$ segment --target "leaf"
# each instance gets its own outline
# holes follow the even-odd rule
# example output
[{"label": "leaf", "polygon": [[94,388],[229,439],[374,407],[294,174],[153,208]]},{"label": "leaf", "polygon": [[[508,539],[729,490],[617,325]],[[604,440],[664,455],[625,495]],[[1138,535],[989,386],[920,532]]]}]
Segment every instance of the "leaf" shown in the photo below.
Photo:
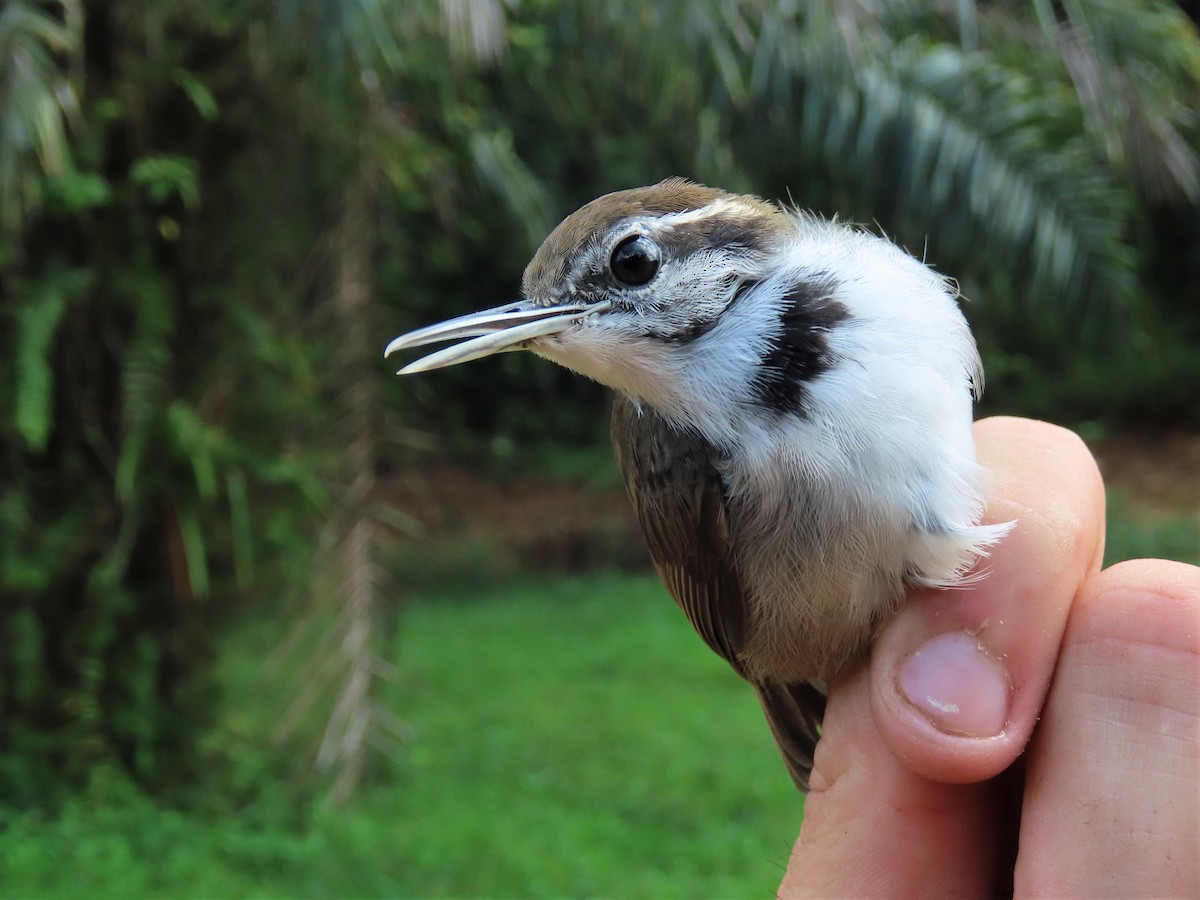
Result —
[{"label": "leaf", "polygon": [[215,96],[195,75],[183,68],[176,68],[172,74],[172,79],[185,93],[202,118],[207,122],[215,121],[219,114],[219,106]]},{"label": "leaf", "polygon": [[183,506],[176,509],[181,539],[183,544],[187,564],[189,584],[193,595],[199,599],[207,599],[210,593],[210,581],[206,545],[199,518],[195,510],[189,506]]},{"label": "leaf", "polygon": [[85,172],[69,171],[58,176],[47,179],[45,188],[48,207],[54,211],[70,214],[103,206],[112,199],[112,190],[108,182],[100,174]]},{"label": "leaf", "polygon": [[18,308],[15,355],[16,360],[14,425],[30,450],[38,454],[45,449],[52,429],[53,413],[54,371],[51,356],[52,343],[71,297],[85,289],[90,280],[89,274],[81,270],[59,270],[50,272],[37,281],[29,299]]},{"label": "leaf", "polygon": [[472,161],[482,181],[497,193],[511,212],[514,221],[523,224],[530,248],[539,244],[551,225],[550,202],[545,189],[516,152],[511,132],[505,129],[491,131],[470,126],[468,139]]},{"label": "leaf", "polygon": [[130,178],[132,182],[145,188],[151,200],[156,203],[163,203],[177,195],[187,209],[194,209],[200,206],[200,197],[197,164],[193,158],[177,155],[157,155],[140,159],[130,169]]},{"label": "leaf", "polygon": [[255,534],[252,522],[251,508],[247,494],[245,475],[238,469],[231,469],[225,474],[226,492],[229,507],[230,525],[230,537],[236,585],[241,589],[248,589],[254,578],[254,546]]},{"label": "leaf", "polygon": [[204,422],[193,408],[183,401],[176,401],[170,405],[167,416],[171,440],[176,456],[187,459],[192,468],[199,497],[207,502],[215,499],[218,491],[218,478],[214,450],[222,440],[211,426]]}]

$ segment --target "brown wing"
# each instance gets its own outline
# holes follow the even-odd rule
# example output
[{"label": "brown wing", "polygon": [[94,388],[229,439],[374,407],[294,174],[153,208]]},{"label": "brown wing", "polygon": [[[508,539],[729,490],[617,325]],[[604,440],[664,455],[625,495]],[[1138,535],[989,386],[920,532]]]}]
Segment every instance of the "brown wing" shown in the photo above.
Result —
[{"label": "brown wing", "polygon": [[744,676],[738,656],[743,643],[744,601],[732,556],[732,545],[720,476],[712,464],[712,447],[699,436],[675,429],[649,408],[639,412],[625,397],[618,397],[613,409],[613,441],[617,460],[653,562],[667,588],[705,642]]},{"label": "brown wing", "polygon": [[[612,436],[617,460],[652,560],[663,582],[703,640],[743,677],[747,676],[739,658],[743,642],[747,595],[737,572],[724,487],[714,461],[714,448],[697,433],[674,427],[649,408],[638,409],[626,397],[618,396],[613,409]],[[762,705],[793,780],[806,791],[825,701],[824,689],[811,682],[792,684],[754,683]]]}]

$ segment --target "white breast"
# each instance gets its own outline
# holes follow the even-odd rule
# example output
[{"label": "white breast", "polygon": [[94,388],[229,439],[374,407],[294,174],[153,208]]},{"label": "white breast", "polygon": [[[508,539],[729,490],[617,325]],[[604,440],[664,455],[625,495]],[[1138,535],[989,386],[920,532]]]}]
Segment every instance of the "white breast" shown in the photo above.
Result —
[{"label": "white breast", "polygon": [[[724,476],[735,507],[733,526],[742,576],[750,585],[754,610],[747,635],[746,662],[755,675],[787,680],[835,673],[853,657],[902,598],[905,584],[952,585],[1009,527],[981,527],[983,474],[974,459],[971,385],[981,381],[978,353],[955,297],[943,279],[886,241],[836,226],[803,221],[787,263],[751,300],[730,312],[709,347],[697,347],[696,404],[719,422],[705,434],[729,451]],[[838,363],[810,384],[806,416],[779,415],[755,406],[703,401],[720,395],[710,368],[699,365],[720,339],[742,331],[749,343],[788,285],[798,279],[833,276],[837,298],[853,315],[828,335]]]}]

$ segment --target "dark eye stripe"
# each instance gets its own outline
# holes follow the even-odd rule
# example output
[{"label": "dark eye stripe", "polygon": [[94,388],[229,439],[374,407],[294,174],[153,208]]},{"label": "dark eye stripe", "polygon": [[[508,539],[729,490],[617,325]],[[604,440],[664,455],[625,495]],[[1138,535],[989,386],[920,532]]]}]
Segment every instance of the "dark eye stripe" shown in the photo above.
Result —
[{"label": "dark eye stripe", "polygon": [[672,228],[666,228],[657,236],[663,248],[664,256],[675,259],[682,259],[699,252],[721,249],[735,249],[742,252],[759,253],[768,251],[780,235],[779,224],[770,218],[733,215],[727,210],[716,211],[710,216],[690,220],[687,224]]},{"label": "dark eye stripe", "polygon": [[709,332],[726,312],[732,308],[751,290],[761,284],[761,279],[743,279],[734,290],[729,303],[706,318],[692,319],[684,328],[670,332],[649,328],[645,333],[647,337],[673,344],[684,344],[691,343]]}]

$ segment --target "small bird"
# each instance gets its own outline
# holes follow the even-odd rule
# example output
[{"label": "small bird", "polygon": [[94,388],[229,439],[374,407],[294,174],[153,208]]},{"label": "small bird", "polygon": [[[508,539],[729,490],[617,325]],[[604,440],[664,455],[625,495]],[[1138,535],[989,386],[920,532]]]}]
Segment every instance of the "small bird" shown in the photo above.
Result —
[{"label": "small bird", "polygon": [[654,185],[604,195],[565,218],[544,241],[523,274],[522,300],[413,331],[390,342],[384,355],[436,342],[462,340],[403,367],[399,375],[423,372],[506,351],[527,349],[616,390],[611,439],[649,553],[665,586],[705,642],[755,687],[790,775],[806,791],[826,698],[826,683],[863,656],[878,628],[900,605],[909,586],[951,587],[969,578],[968,572],[1009,527],[980,525],[984,505],[972,434],[972,402],[984,387],[980,357],[951,283],[883,237],[750,197],[672,178]]}]

